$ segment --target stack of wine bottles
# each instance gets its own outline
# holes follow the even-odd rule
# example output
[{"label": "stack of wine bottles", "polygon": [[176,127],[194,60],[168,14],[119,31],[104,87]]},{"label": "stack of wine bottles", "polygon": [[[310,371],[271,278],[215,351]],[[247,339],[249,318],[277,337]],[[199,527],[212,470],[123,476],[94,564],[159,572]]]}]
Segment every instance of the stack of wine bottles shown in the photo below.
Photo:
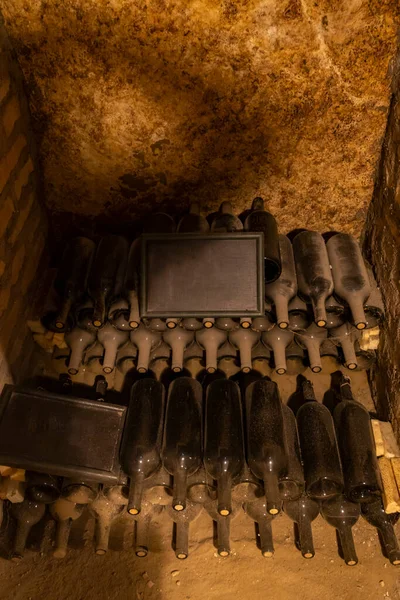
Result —
[{"label": "stack of wine bottles", "polygon": [[251,369],[251,359],[262,358],[271,361],[277,373],[282,374],[288,370],[287,360],[302,366],[308,364],[314,373],[321,371],[321,356],[333,356],[349,369],[369,369],[376,354],[362,343],[363,330],[378,327],[383,317],[382,300],[371,269],[364,261],[357,241],[351,235],[332,231],[322,234],[314,231],[298,230],[279,235],[274,217],[265,210],[262,199],[256,197],[251,209],[239,218],[233,214],[229,203],[224,202],[218,212],[206,218],[200,215],[196,205],[176,224],[172,217],[163,213],[154,214],[143,223],[143,234],[207,234],[211,236],[229,232],[240,236],[243,231],[263,232],[265,314],[252,319],[245,315],[233,318],[228,311],[224,317],[142,318],[139,304],[141,245],[140,236],[130,244],[121,236],[107,235],[96,244],[85,237],[73,238],[66,246],[53,284],[58,296],[58,309],[45,313],[42,322],[47,330],[64,334],[67,351],[56,349],[56,356],[65,358],[69,374],[76,374],[81,366],[99,359],[106,374],[113,371],[117,357],[136,359],[139,372],[147,371],[152,353],[171,359],[173,369],[178,372],[187,358],[205,355],[207,371],[215,371],[219,357],[235,357],[239,351],[241,368],[245,371]]},{"label": "stack of wine bottles", "polygon": [[230,524],[242,508],[255,523],[263,556],[270,557],[274,552],[272,522],[282,510],[295,524],[296,545],[306,559],[315,555],[311,525],[319,514],[337,530],[341,553],[347,565],[355,565],[358,561],[351,529],[361,516],[378,530],[385,554],[393,565],[400,564],[400,551],[393,527],[394,516],[385,514],[382,502],[382,484],[376,457],[369,412],[354,400],[348,378],[338,371],[334,376],[332,411],[316,400],[311,382],[299,375],[297,390],[287,406],[281,402],[277,385],[268,378],[240,375],[239,379],[214,378],[203,393],[202,385],[192,378],[180,376],[170,385],[167,398],[162,383],[150,377],[141,378],[133,386],[120,448],[120,463],[128,480],[121,485],[107,486],[35,473],[26,472],[25,500],[11,504],[11,514],[18,523],[11,557],[21,559],[30,528],[44,516],[47,504],[57,524],[54,556],[62,557],[66,555],[71,524],[87,507],[96,520],[96,552],[103,555],[107,550],[111,524],[123,512],[135,521],[135,550],[138,557],[148,553],[151,521],[166,513],[175,525],[175,555],[182,560],[189,555],[189,526],[204,509],[216,524],[218,553],[221,557],[230,555]]}]

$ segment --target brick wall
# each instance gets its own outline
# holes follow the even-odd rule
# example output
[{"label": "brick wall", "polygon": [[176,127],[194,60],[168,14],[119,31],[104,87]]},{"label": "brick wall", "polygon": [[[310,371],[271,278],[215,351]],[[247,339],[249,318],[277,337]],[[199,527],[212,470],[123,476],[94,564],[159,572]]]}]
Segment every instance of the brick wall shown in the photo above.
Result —
[{"label": "brick wall", "polygon": [[373,199],[370,206],[366,224],[364,245],[367,256],[373,264],[376,276],[384,297],[386,312],[386,318],[381,337],[378,365],[372,381],[378,408],[382,417],[391,419],[397,434],[400,438],[400,64],[393,83],[393,93]]},{"label": "brick wall", "polygon": [[35,294],[35,276],[42,259],[47,233],[47,218],[41,204],[36,165],[36,157],[30,127],[28,106],[24,93],[22,76],[4,30],[3,24],[0,19],[0,390],[5,382],[21,380],[24,376],[32,373],[34,365],[32,356],[33,344],[25,322],[29,318]]}]

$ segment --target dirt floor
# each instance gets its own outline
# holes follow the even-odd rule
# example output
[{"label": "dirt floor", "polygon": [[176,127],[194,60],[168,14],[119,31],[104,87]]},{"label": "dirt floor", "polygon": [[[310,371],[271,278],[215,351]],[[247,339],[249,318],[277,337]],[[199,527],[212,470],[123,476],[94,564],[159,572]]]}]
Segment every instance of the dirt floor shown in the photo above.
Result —
[{"label": "dirt floor", "polygon": [[[55,523],[49,519],[45,526],[42,541],[31,546],[20,564],[0,558],[0,599],[27,600],[146,600],[159,599],[166,600],[243,599],[260,600],[265,598],[307,600],[314,598],[320,600],[340,599],[347,600],[400,600],[400,568],[393,567],[382,554],[376,530],[361,519],[353,529],[359,564],[353,567],[346,566],[338,553],[335,530],[326,524],[320,515],[313,524],[315,558],[306,561],[294,545],[293,524],[283,513],[273,521],[275,553],[272,558],[264,558],[256,544],[254,523],[241,509],[231,524],[231,557],[219,558],[214,545],[212,520],[204,511],[191,525],[189,556],[186,560],[177,560],[171,545],[173,525],[165,510],[152,524],[148,557],[136,558],[133,547],[134,522],[124,513],[113,525],[109,552],[104,556],[95,556],[93,542],[94,521],[84,514],[73,526],[68,554],[64,560],[54,559],[51,554]],[[337,369],[337,364],[324,358],[324,372],[314,376],[308,369],[304,374],[313,380],[317,397],[321,400],[330,383],[330,373]],[[373,409],[365,372],[351,374],[354,397]],[[295,388],[295,377],[278,377],[282,398],[286,402]],[[400,536],[400,523],[396,528]]]}]

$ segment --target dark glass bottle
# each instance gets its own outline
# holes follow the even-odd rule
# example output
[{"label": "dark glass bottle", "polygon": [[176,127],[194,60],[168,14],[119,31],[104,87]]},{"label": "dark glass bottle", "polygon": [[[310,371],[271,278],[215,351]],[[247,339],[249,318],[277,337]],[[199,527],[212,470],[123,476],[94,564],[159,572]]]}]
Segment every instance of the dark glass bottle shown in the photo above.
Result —
[{"label": "dark glass bottle", "polygon": [[357,329],[364,329],[367,325],[363,306],[368,299],[371,292],[371,287],[367,271],[358,242],[353,236],[343,233],[339,233],[330,238],[327,242],[326,245],[332,269],[332,273],[334,284],[335,294],[349,305],[352,315],[354,323]]},{"label": "dark glass bottle", "polygon": [[160,453],[161,449],[165,400],[165,393],[164,386],[156,380],[150,378],[137,381],[132,388],[120,450],[120,456],[121,466],[130,479],[130,485],[128,507],[128,512],[134,515],[139,513],[141,509],[141,501],[144,481],[158,469],[161,463]]},{"label": "dark glass bottle", "polygon": [[347,320],[347,315],[345,306],[337,300],[334,296],[330,296],[326,301],[325,305],[327,316],[327,322],[325,327],[329,330],[332,329],[337,328],[344,324]]},{"label": "dark glass bottle", "polygon": [[340,374],[342,382],[340,386],[340,401],[333,413],[344,476],[345,492],[350,501],[363,503],[372,501],[382,494],[382,483],[377,460],[370,416],[365,407],[354,400],[351,391],[349,379]]},{"label": "dark glass bottle", "polygon": [[299,548],[304,558],[308,559],[313,558],[315,554],[313,541],[311,524],[313,520],[315,520],[319,513],[319,503],[304,494],[295,500],[286,500],[283,504],[283,509],[292,521],[293,520],[297,529],[296,533]]},{"label": "dark glass bottle", "polygon": [[279,488],[279,478],[287,473],[288,463],[282,406],[277,385],[271,381],[263,379],[254,382],[247,388],[246,395],[247,456],[248,464],[254,475],[264,482],[265,494],[267,501],[267,509],[270,514],[276,514],[280,511],[281,503]]},{"label": "dark glass bottle", "polygon": [[385,513],[381,499],[379,498],[373,502],[361,505],[361,514],[366,521],[377,529],[379,534],[380,540],[383,546],[386,555],[392,564],[396,565],[400,565],[400,550],[396,535],[393,527],[392,516]]},{"label": "dark glass bottle", "polygon": [[269,558],[273,556],[274,552],[272,529],[271,524],[276,515],[270,514],[267,510],[265,497],[262,497],[252,502],[246,502],[243,506],[244,510],[256,524],[260,540],[260,549],[263,556]]},{"label": "dark glass bottle", "polygon": [[267,284],[273,282],[279,278],[282,268],[278,231],[277,224],[275,219],[272,214],[264,210],[264,200],[258,197],[253,200],[252,206],[252,210],[245,220],[245,230],[259,232],[263,232],[264,236],[264,277]]},{"label": "dark glass bottle", "polygon": [[301,456],[297,427],[296,418],[293,412],[289,406],[282,404],[286,442],[288,461],[288,466],[286,474],[280,478],[279,485],[280,493],[282,500],[293,500],[300,497],[304,490],[305,484]]},{"label": "dark glass bottle", "polygon": [[196,472],[202,462],[202,388],[200,382],[188,377],[180,377],[172,383],[169,390],[165,421],[162,455],[163,466],[173,477],[174,482],[172,507],[179,511],[184,509],[186,505],[187,483],[188,476]]},{"label": "dark glass bottle", "polygon": [[289,302],[297,295],[297,279],[292,244],[285,234],[279,234],[279,244],[282,268],[279,278],[275,282],[265,284],[265,296],[274,304],[277,324],[281,329],[286,329],[289,325],[289,319],[288,308]]},{"label": "dark glass bottle", "polygon": [[205,503],[205,508],[208,513],[216,524],[217,534],[217,551],[220,557],[225,557],[229,556],[231,552],[230,543],[230,528],[231,520],[237,516],[240,506],[235,504],[232,507],[232,512],[227,516],[221,516],[217,509],[217,501],[212,501],[212,500]]},{"label": "dark glass bottle", "polygon": [[98,244],[88,277],[88,292],[94,303],[93,321],[93,325],[99,328],[104,324],[109,304],[114,298],[121,294],[123,288],[127,265],[128,249],[128,243],[123,237],[114,235],[109,235],[102,238]]},{"label": "dark glass bottle", "polygon": [[209,475],[217,482],[218,498],[217,510],[223,516],[229,515],[232,510],[231,490],[234,479],[238,477],[244,468],[244,452],[243,429],[241,399],[238,385],[234,381],[225,379],[217,379],[210,384],[207,389],[205,419],[204,465]]},{"label": "dark glass bottle", "polygon": [[304,301],[299,298],[299,296],[295,296],[290,302],[288,307],[289,315],[289,328],[293,331],[299,331],[307,329],[312,322],[313,318],[308,306]]},{"label": "dark glass bottle", "polygon": [[61,331],[65,329],[70,311],[73,304],[84,295],[86,288],[87,278],[95,248],[94,242],[87,238],[83,237],[76,237],[69,241],[66,245],[58,268],[56,277],[54,281],[54,287],[62,301],[60,309],[55,321],[56,328]]},{"label": "dark glass bottle", "polygon": [[360,505],[351,502],[341,495],[325,501],[321,503],[321,514],[326,521],[332,526],[336,528],[338,535],[344,559],[348,566],[353,566],[358,563],[358,559],[354,545],[352,532],[352,528],[356,523],[360,515]]},{"label": "dark glass bottle", "polygon": [[44,516],[46,508],[44,503],[33,501],[29,499],[25,499],[22,503],[12,503],[10,512],[17,522],[17,527],[13,545],[12,558],[13,561],[17,561],[21,559],[23,555],[29,533],[34,525],[36,525]]},{"label": "dark glass bottle", "polygon": [[306,487],[306,493],[314,499],[321,500],[333,497],[342,493],[344,484],[333,419],[328,409],[323,405],[315,401],[311,382],[305,380],[302,385],[304,402],[297,412],[297,421],[300,444],[303,462]]},{"label": "dark glass bottle", "polygon": [[315,323],[320,327],[324,327],[327,322],[327,318],[325,306],[326,299],[333,293],[333,283],[328,256],[324,240],[318,232],[312,231],[304,231],[295,236],[293,240],[293,248],[296,267],[299,294],[304,300],[312,305]]},{"label": "dark glass bottle", "polygon": [[149,537],[152,519],[160,516],[164,509],[164,506],[150,503],[149,501],[142,504],[142,512],[136,517],[135,530],[135,553],[137,557],[142,558],[147,556],[149,549]]},{"label": "dark glass bottle", "polygon": [[202,509],[202,505],[191,502],[188,502],[186,507],[183,511],[178,512],[171,507],[167,507],[168,514],[174,522],[174,536],[173,534],[175,554],[178,559],[183,560],[187,558],[189,554],[189,533],[190,523],[198,517]]},{"label": "dark glass bottle", "polygon": [[180,233],[205,233],[209,231],[209,226],[208,222],[206,218],[200,215],[200,209],[199,204],[193,202],[190,206],[189,212],[180,219],[177,230]]},{"label": "dark glass bottle", "polygon": [[61,492],[59,479],[55,476],[29,471],[27,471],[25,476],[26,482],[26,494],[29,499],[34,502],[46,504],[49,504],[56,501],[60,496]]}]

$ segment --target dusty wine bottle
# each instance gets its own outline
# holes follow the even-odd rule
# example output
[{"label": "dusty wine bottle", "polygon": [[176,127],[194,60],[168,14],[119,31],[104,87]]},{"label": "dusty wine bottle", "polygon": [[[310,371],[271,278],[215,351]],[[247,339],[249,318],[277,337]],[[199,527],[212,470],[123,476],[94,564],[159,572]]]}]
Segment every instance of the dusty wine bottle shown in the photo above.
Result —
[{"label": "dusty wine bottle", "polygon": [[289,315],[289,328],[293,331],[303,330],[307,329],[312,322],[312,317],[308,308],[307,304],[296,295],[290,302],[288,307]]},{"label": "dusty wine bottle", "polygon": [[295,341],[299,346],[307,351],[310,367],[313,373],[319,373],[322,369],[320,350],[321,346],[327,337],[327,330],[317,326],[314,322],[304,331],[299,330],[295,332]]},{"label": "dusty wine bottle", "polygon": [[200,382],[188,377],[180,377],[173,382],[169,389],[165,421],[163,446],[162,451],[162,460],[164,468],[173,476],[174,484],[172,505],[174,509],[180,511],[186,507],[186,493],[187,477],[197,471],[202,462],[202,388]]},{"label": "dusty wine bottle", "polygon": [[[281,503],[279,488],[279,478],[286,474],[288,466],[286,443],[282,407],[277,385],[269,380],[264,379],[253,382],[247,389],[246,394],[247,453],[248,465],[255,476],[264,482],[265,494],[267,501],[267,509],[270,514],[276,514],[280,511]],[[259,427],[261,422],[263,426]]]},{"label": "dusty wine bottle", "polygon": [[144,481],[152,475],[161,465],[161,448],[165,399],[165,393],[164,386],[156,380],[148,378],[137,381],[132,388],[120,450],[120,456],[121,466],[130,479],[130,486],[128,506],[128,512],[134,515],[139,513],[141,509],[141,503]]},{"label": "dusty wine bottle", "polygon": [[283,330],[276,326],[268,331],[262,333],[262,341],[273,353],[275,372],[281,375],[285,373],[287,369],[286,360],[286,349],[293,340],[293,333],[288,330]]},{"label": "dusty wine bottle", "polygon": [[326,407],[315,400],[311,382],[305,380],[302,386],[304,402],[297,412],[297,423],[305,476],[306,492],[309,496],[317,500],[321,500],[333,497],[342,493],[344,484],[333,420],[329,411]]},{"label": "dusty wine bottle", "polygon": [[381,499],[377,498],[373,502],[361,505],[361,514],[366,521],[377,529],[386,555],[392,564],[396,565],[400,565],[400,550],[399,546],[391,518],[393,515],[386,514]]},{"label": "dusty wine bottle", "polygon": [[111,373],[114,369],[118,349],[128,341],[129,337],[128,331],[123,331],[116,329],[111,323],[107,323],[100,329],[99,329],[97,338],[99,343],[101,343],[105,350],[103,360],[103,371],[107,374]]},{"label": "dusty wine bottle", "polygon": [[215,327],[209,329],[204,328],[196,332],[196,340],[199,346],[205,350],[206,354],[206,370],[210,373],[216,372],[217,367],[217,357],[218,349],[227,341],[227,336],[225,332]]},{"label": "dusty wine bottle", "polygon": [[276,515],[270,514],[267,510],[265,497],[261,497],[254,501],[250,502],[246,502],[243,506],[245,512],[256,524],[260,540],[260,549],[263,556],[269,558],[273,556],[274,552],[272,529],[271,524]]},{"label": "dusty wine bottle", "polygon": [[163,340],[169,345],[172,350],[172,362],[171,367],[174,372],[180,372],[183,368],[183,360],[184,352],[188,345],[193,342],[195,333],[179,326],[173,329],[169,329],[163,333]]},{"label": "dusty wine bottle", "polygon": [[377,460],[370,416],[365,407],[352,399],[352,396],[349,379],[340,374],[342,381],[340,386],[341,400],[335,409],[333,414],[343,470],[346,495],[350,501],[362,503],[373,501],[382,494],[382,484]]},{"label": "dusty wine bottle", "polygon": [[244,372],[248,372],[252,369],[251,354],[252,348],[256,345],[260,338],[260,334],[250,329],[239,328],[239,329],[231,331],[229,334],[229,340],[232,345],[239,350],[240,358],[240,367]]},{"label": "dusty wine bottle", "polygon": [[274,282],[265,284],[265,295],[274,304],[277,324],[281,329],[286,329],[289,325],[289,319],[288,308],[289,302],[297,295],[297,281],[292,244],[286,235],[278,235],[282,270],[280,276]]},{"label": "dusty wine bottle", "polygon": [[54,287],[58,294],[62,300],[61,308],[55,320],[56,328],[60,330],[65,329],[67,321],[72,305],[82,297],[85,293],[88,274],[95,249],[95,243],[86,237],[77,237],[67,242],[58,268],[56,277],[54,281]]},{"label": "dusty wine bottle", "polygon": [[345,563],[349,566],[354,566],[358,563],[358,559],[355,548],[352,532],[352,528],[356,523],[360,515],[360,505],[351,502],[341,495],[325,501],[321,503],[321,514],[326,521],[337,530]]},{"label": "dusty wine bottle", "polygon": [[297,278],[299,295],[307,302],[311,303],[313,310],[314,320],[318,327],[324,327],[327,322],[327,318],[325,306],[326,299],[333,293],[333,283],[328,256],[324,240],[320,234],[314,231],[304,231],[295,236],[293,240],[293,247]]},{"label": "dusty wine bottle", "polygon": [[74,375],[78,373],[83,357],[84,353],[96,340],[96,334],[95,332],[84,330],[76,327],[65,335],[65,341],[71,351],[68,364],[68,374]]},{"label": "dusty wine bottle", "polygon": [[130,338],[131,342],[137,347],[138,351],[137,369],[139,373],[144,373],[148,370],[151,351],[161,344],[162,339],[161,334],[147,329],[142,323],[141,325],[132,331],[131,330]]},{"label": "dusty wine bottle", "polygon": [[231,491],[233,482],[241,473],[244,467],[244,450],[242,412],[240,393],[238,385],[233,380],[219,379],[214,381],[208,386],[206,396],[205,425],[204,462],[207,473],[217,482],[218,502],[217,510],[223,516],[229,515],[232,511]]},{"label": "dusty wine bottle", "polygon": [[315,520],[319,513],[319,503],[304,494],[300,498],[293,500],[286,500],[283,504],[283,510],[295,524],[297,528],[298,546],[304,558],[309,559],[313,558],[315,554],[313,541],[311,524],[313,520]]},{"label": "dusty wine bottle", "polygon": [[50,513],[57,522],[55,540],[55,548],[53,552],[53,557],[60,559],[64,558],[67,554],[68,544],[72,523],[82,515],[84,509],[84,505],[78,505],[63,498],[60,498],[50,506]]},{"label": "dusty wine bottle", "polygon": [[200,215],[200,207],[198,203],[192,203],[190,206],[189,212],[181,218],[178,225],[177,232],[182,233],[204,233],[208,232],[210,228],[208,222],[206,218]]},{"label": "dusty wine bottle", "polygon": [[19,561],[23,555],[29,533],[34,525],[36,525],[44,516],[46,508],[44,503],[38,502],[26,499],[22,502],[16,503],[12,503],[10,511],[12,515],[17,522],[17,527],[13,545],[12,557],[10,558],[14,561]]},{"label": "dusty wine bottle", "polygon": [[284,426],[286,438],[286,442],[288,461],[288,466],[286,474],[279,479],[279,489],[282,500],[293,500],[299,498],[304,490],[305,484],[301,456],[300,446],[295,415],[289,406],[282,404],[282,408],[284,420]]},{"label": "dusty wine bottle", "polygon": [[371,288],[368,275],[358,242],[353,236],[344,233],[340,233],[331,237],[326,244],[330,262],[332,267],[332,272],[335,294],[349,305],[355,325],[357,329],[364,329],[366,326],[366,319],[363,306],[367,300],[371,292]]},{"label": "dusty wine bottle", "polygon": [[171,507],[167,507],[167,513],[174,522],[174,528],[175,554],[178,559],[183,560],[187,558],[189,554],[189,533],[190,523],[198,517],[202,509],[201,505],[196,503],[188,502],[184,510],[178,512]]},{"label": "dusty wine bottle", "polygon": [[226,232],[234,232],[243,230],[243,225],[240,219],[233,214],[232,206],[230,202],[225,201],[220,205],[219,212],[215,216],[211,224],[211,232],[219,233]]},{"label": "dusty wine bottle", "polygon": [[276,281],[281,273],[282,268],[279,241],[277,224],[275,219],[272,214],[264,210],[264,202],[262,198],[258,197],[253,200],[252,209],[245,222],[245,231],[263,232],[264,248],[264,279],[267,284]]},{"label": "dusty wine bottle", "polygon": [[141,239],[139,238],[132,242],[129,251],[124,282],[124,295],[129,304],[129,311],[128,322],[131,329],[137,328],[140,324],[139,291],[139,276],[141,252]]},{"label": "dusty wine bottle", "polygon": [[353,370],[357,368],[358,364],[354,345],[357,338],[357,330],[349,323],[345,323],[339,327],[331,329],[329,333],[331,341],[342,349],[344,358],[344,364],[348,369]]},{"label": "dusty wine bottle", "polygon": [[26,471],[25,477],[26,483],[26,494],[29,499],[35,502],[46,504],[50,504],[56,501],[60,496],[61,492],[59,479],[54,476],[30,471]]},{"label": "dusty wine bottle", "polygon": [[88,292],[94,303],[93,321],[93,325],[99,328],[104,324],[109,303],[122,293],[127,266],[128,250],[128,243],[124,237],[113,235],[107,235],[101,239],[97,247],[88,277]]},{"label": "dusty wine bottle", "polygon": [[95,551],[97,555],[105,555],[108,550],[111,527],[113,522],[120,514],[124,510],[124,505],[117,505],[110,501],[101,493],[89,506],[89,512],[95,519]]},{"label": "dusty wine bottle", "polygon": [[231,551],[230,544],[230,524],[232,519],[236,517],[239,511],[239,505],[233,504],[231,513],[227,516],[221,516],[217,509],[217,502],[211,500],[205,503],[205,508],[208,513],[216,524],[217,532],[217,538],[216,542],[218,555],[222,557],[226,557],[230,555]]}]

